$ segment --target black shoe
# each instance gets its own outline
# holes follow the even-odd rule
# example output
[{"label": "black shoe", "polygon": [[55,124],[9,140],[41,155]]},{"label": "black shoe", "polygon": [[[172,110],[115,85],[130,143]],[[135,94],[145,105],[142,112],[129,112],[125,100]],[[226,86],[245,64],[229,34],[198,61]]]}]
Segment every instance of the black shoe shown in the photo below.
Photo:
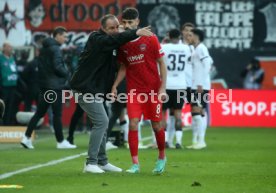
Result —
[{"label": "black shoe", "polygon": [[178,142],[175,146],[176,149],[182,149],[182,147]]}]

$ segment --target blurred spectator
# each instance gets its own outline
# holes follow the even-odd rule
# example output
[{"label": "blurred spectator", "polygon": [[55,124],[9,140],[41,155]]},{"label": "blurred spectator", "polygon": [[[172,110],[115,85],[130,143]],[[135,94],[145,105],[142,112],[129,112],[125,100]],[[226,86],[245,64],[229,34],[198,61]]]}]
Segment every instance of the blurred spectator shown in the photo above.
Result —
[{"label": "blurred spectator", "polygon": [[257,59],[253,58],[246,68],[242,71],[241,75],[244,79],[244,88],[247,89],[256,89],[256,90],[261,88],[262,83],[264,79],[264,70],[261,68],[260,63]]},{"label": "blurred spectator", "polygon": [[39,78],[39,84],[40,90],[38,104],[37,109],[35,114],[29,123],[25,134],[22,139],[21,144],[24,148],[32,149],[34,148],[32,144],[31,137],[33,131],[36,127],[38,122],[46,113],[49,107],[51,106],[53,111],[53,121],[55,133],[57,144],[57,148],[60,149],[76,148],[77,147],[72,145],[66,140],[64,140],[62,129],[62,124],[61,120],[62,114],[62,91],[68,78],[68,71],[65,65],[60,48],[61,45],[67,41],[67,30],[62,27],[58,27],[54,29],[53,38],[50,37],[44,40],[42,49],[39,58],[38,68]]},{"label": "blurred spectator", "polygon": [[17,85],[16,89],[15,98],[15,110],[17,113],[20,104],[23,100],[25,103],[26,95],[27,97],[28,86],[26,80],[28,78],[32,78],[32,74],[30,77],[27,77],[24,73],[26,66],[27,68],[28,62],[29,52],[28,52],[24,50],[20,52],[20,55],[19,60],[16,60],[16,67],[18,75]]},{"label": "blurred spectator", "polygon": [[24,70],[24,75],[27,87],[28,87],[26,94],[25,103],[25,111],[29,111],[28,112],[32,111],[32,102],[35,101],[37,102],[38,101],[39,91],[39,77],[38,72],[39,54],[39,49],[37,48],[35,48],[35,56],[33,60],[29,63],[27,65]]},{"label": "blurred spectator", "polygon": [[3,52],[0,56],[0,82],[1,90],[0,88],[1,93],[1,97],[6,105],[6,112],[4,113],[4,117],[3,121],[4,125],[11,125],[15,123],[15,113],[16,115],[14,102],[15,98],[15,95],[18,77],[15,61],[12,55],[12,46],[8,43],[7,42],[3,44]]}]

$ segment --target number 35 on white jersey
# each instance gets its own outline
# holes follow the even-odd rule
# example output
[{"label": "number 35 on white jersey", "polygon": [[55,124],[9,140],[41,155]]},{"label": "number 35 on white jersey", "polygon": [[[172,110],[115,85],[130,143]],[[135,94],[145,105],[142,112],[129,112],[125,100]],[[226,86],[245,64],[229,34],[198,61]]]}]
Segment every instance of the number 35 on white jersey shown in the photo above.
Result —
[{"label": "number 35 on white jersey", "polygon": [[165,63],[167,66],[167,80],[166,89],[170,90],[185,89],[186,89],[187,85],[186,86],[185,71],[185,66],[186,66],[188,62],[188,58],[190,57],[190,50],[188,46],[189,45],[181,44],[176,44],[170,43],[162,45],[163,53],[164,51],[164,59]]}]

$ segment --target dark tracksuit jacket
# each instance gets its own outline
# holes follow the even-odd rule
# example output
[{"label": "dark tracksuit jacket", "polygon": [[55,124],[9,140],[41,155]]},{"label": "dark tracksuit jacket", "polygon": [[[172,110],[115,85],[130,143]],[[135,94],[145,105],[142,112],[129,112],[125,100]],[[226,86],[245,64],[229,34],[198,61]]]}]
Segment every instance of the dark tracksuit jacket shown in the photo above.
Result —
[{"label": "dark tracksuit jacket", "polygon": [[77,68],[73,75],[71,80],[70,85],[72,89],[82,93],[93,93],[91,94],[101,93],[105,94],[110,92],[115,79],[115,77],[117,70],[117,49],[122,45],[128,42],[137,38],[136,31],[138,30],[128,30],[124,32],[114,35],[108,35],[100,29],[100,30],[91,33],[83,51],[80,55]]}]

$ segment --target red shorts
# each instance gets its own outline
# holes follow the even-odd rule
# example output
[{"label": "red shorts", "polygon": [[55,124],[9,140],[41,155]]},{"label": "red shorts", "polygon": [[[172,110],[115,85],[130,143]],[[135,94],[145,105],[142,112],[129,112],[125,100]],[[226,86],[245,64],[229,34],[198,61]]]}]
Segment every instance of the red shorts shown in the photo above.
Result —
[{"label": "red shorts", "polygon": [[145,120],[150,120],[156,122],[160,122],[162,119],[162,102],[159,101],[157,95],[151,96],[149,94],[143,93],[137,93],[136,95],[128,96],[127,109],[128,115],[130,120],[131,119],[136,118],[141,119],[142,114],[143,115]]}]

